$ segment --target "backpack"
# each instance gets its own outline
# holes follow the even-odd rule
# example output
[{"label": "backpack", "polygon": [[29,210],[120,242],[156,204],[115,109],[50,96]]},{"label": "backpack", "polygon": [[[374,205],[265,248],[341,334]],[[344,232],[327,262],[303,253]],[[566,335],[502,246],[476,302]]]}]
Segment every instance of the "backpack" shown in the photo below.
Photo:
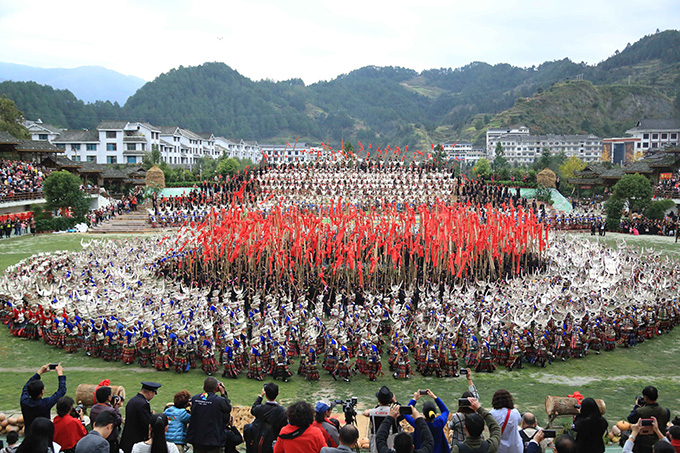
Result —
[{"label": "backpack", "polygon": [[459,453],[488,453],[490,446],[489,442],[485,439],[477,449],[473,449],[463,442],[456,442],[456,446],[458,447]]},{"label": "backpack", "polygon": [[246,453],[273,453],[273,444],[275,440],[272,425],[269,421],[263,418],[256,418],[253,422],[244,426],[243,432],[243,436],[246,446]]},{"label": "backpack", "polygon": [[524,430],[525,429],[520,430],[519,432],[523,443],[524,449],[526,452],[528,445],[534,437],[538,431],[538,430],[535,431],[533,435],[529,437]]}]

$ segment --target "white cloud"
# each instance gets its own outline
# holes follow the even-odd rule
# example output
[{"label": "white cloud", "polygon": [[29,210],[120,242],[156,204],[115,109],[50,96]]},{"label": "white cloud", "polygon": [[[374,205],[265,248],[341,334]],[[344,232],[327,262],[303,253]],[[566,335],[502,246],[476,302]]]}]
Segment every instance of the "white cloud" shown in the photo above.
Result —
[{"label": "white cloud", "polygon": [[195,1],[127,0],[105,3],[80,0],[30,0],[21,2],[0,0],[0,60],[46,67],[70,67],[84,65],[99,65],[149,80],[175,67],[201,64],[207,61],[222,61],[246,76],[256,80],[266,78],[281,80],[298,77],[309,83],[334,77],[365,65],[398,65],[418,70],[443,67],[460,67],[472,61],[501,62],[525,66],[568,57],[577,62],[596,63],[655,30],[676,27],[680,16],[680,5],[673,0],[660,0],[645,5],[629,0],[574,0],[567,2],[548,0],[479,0],[472,2],[441,0],[343,0],[292,0],[285,2],[266,0]]}]

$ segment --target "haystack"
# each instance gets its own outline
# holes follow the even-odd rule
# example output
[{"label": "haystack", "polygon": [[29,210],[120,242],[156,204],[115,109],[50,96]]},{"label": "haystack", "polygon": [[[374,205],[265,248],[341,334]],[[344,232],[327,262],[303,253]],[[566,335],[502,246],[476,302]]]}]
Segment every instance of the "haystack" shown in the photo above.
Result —
[{"label": "haystack", "polygon": [[537,184],[539,187],[550,188],[556,188],[556,176],[554,172],[548,168],[546,168],[540,172],[536,176]]},{"label": "haystack", "polygon": [[146,180],[146,186],[156,186],[162,188],[166,187],[165,183],[165,179],[164,172],[156,165],[155,165],[146,172],[145,182]]}]

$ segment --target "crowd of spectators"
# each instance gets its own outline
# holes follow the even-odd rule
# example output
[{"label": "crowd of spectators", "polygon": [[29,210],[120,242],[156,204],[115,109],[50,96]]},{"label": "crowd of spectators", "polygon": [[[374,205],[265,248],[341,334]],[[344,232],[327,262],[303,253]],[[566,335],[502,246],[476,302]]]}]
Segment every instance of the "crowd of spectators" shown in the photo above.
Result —
[{"label": "crowd of spectators", "polygon": [[[243,427],[243,434],[234,424],[231,402],[224,385],[212,376],[205,379],[202,392],[191,396],[188,390],[179,391],[163,413],[153,413],[149,403],[163,385],[153,382],[142,382],[141,390],[126,403],[124,425],[119,412],[124,400],[112,398],[111,388],[100,384],[95,393],[96,404],[91,409],[89,423],[83,416],[83,408],[66,395],[66,378],[60,364],[46,364],[29,379],[22,392],[21,405],[27,435],[19,446],[14,432],[7,436],[8,448],[0,453],[28,452],[35,453],[114,453],[184,453],[191,447],[194,453],[233,453],[239,445],[249,453],[348,453],[359,447],[359,432],[356,425],[356,401],[344,405],[345,425],[331,416],[334,403],[319,400],[314,407],[305,401],[295,402],[286,409],[278,402],[279,388],[275,383],[266,383],[251,407],[252,422]],[[444,401],[429,389],[416,391],[408,404],[401,404],[387,386],[382,386],[376,394],[377,404],[363,413],[368,419],[369,445],[361,445],[374,453],[543,453],[549,445],[558,453],[603,453],[609,425],[594,398],[582,398],[572,424],[558,439],[554,432],[539,427],[535,416],[529,412],[520,414],[509,391],[500,388],[493,395],[490,410],[482,407],[470,373],[466,371],[469,387],[457,401],[457,410],[452,415]],[[671,411],[658,403],[658,389],[648,385],[637,399],[628,419],[631,424],[629,431],[622,434],[623,453],[680,453],[680,421],[678,417],[671,421]],[[54,369],[58,376],[58,390],[47,398],[41,376]],[[57,416],[51,421],[50,411],[56,405]],[[412,432],[405,432],[403,420],[413,428]],[[421,398],[429,399],[418,409]],[[444,429],[449,424],[448,438]]]},{"label": "crowd of spectators", "polygon": [[44,178],[49,174],[51,170],[41,165],[29,162],[0,159],[0,201],[4,201],[9,200],[15,197],[42,191]]},{"label": "crowd of spectators", "polygon": [[658,185],[655,188],[655,196],[659,197],[672,198],[680,198],[680,172],[675,172],[670,179],[664,179],[660,180]]},{"label": "crowd of spectators", "polygon": [[655,220],[642,217],[626,218],[621,219],[620,227],[622,232],[627,234],[640,235],[673,236],[675,235],[678,228],[678,220],[667,215],[663,220]]}]

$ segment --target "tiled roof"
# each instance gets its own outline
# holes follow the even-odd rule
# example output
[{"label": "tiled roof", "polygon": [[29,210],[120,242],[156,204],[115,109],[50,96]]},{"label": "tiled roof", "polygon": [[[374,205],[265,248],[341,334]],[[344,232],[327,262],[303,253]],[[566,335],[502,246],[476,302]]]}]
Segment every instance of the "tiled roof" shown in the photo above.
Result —
[{"label": "tiled roof", "polygon": [[669,119],[644,119],[640,120],[634,128],[630,129],[631,131],[640,130],[680,130],[680,120],[671,118]]},{"label": "tiled roof", "polygon": [[7,132],[3,131],[0,131],[0,143],[11,144],[18,144],[22,141]]},{"label": "tiled roof", "polygon": [[128,177],[127,176],[123,171],[119,170],[109,167],[104,167],[104,168],[102,172],[102,177],[105,179],[125,179]]},{"label": "tiled roof", "polygon": [[159,129],[161,134],[164,135],[173,135],[177,132],[179,128],[176,126],[161,126],[157,128]]},{"label": "tiled roof", "polygon": [[639,161],[629,164],[622,170],[626,173],[632,174],[637,173],[652,173],[653,171],[647,164],[645,161]]},{"label": "tiled roof", "polygon": [[65,130],[60,132],[60,135],[52,142],[59,143],[67,143],[90,142],[99,142],[99,132],[96,130]]},{"label": "tiled roof", "polygon": [[16,145],[15,149],[20,152],[47,152],[62,153],[65,151],[58,148],[54,145],[46,141],[24,140],[20,144]]},{"label": "tiled roof", "polygon": [[84,161],[85,162],[80,162],[80,167],[81,167],[78,171],[82,173],[83,172],[92,173],[97,172],[101,173],[103,171],[104,165],[98,164],[94,162],[90,162]]},{"label": "tiled roof", "polygon": [[125,121],[101,121],[97,127],[97,129],[102,130],[123,130],[129,122]]}]

